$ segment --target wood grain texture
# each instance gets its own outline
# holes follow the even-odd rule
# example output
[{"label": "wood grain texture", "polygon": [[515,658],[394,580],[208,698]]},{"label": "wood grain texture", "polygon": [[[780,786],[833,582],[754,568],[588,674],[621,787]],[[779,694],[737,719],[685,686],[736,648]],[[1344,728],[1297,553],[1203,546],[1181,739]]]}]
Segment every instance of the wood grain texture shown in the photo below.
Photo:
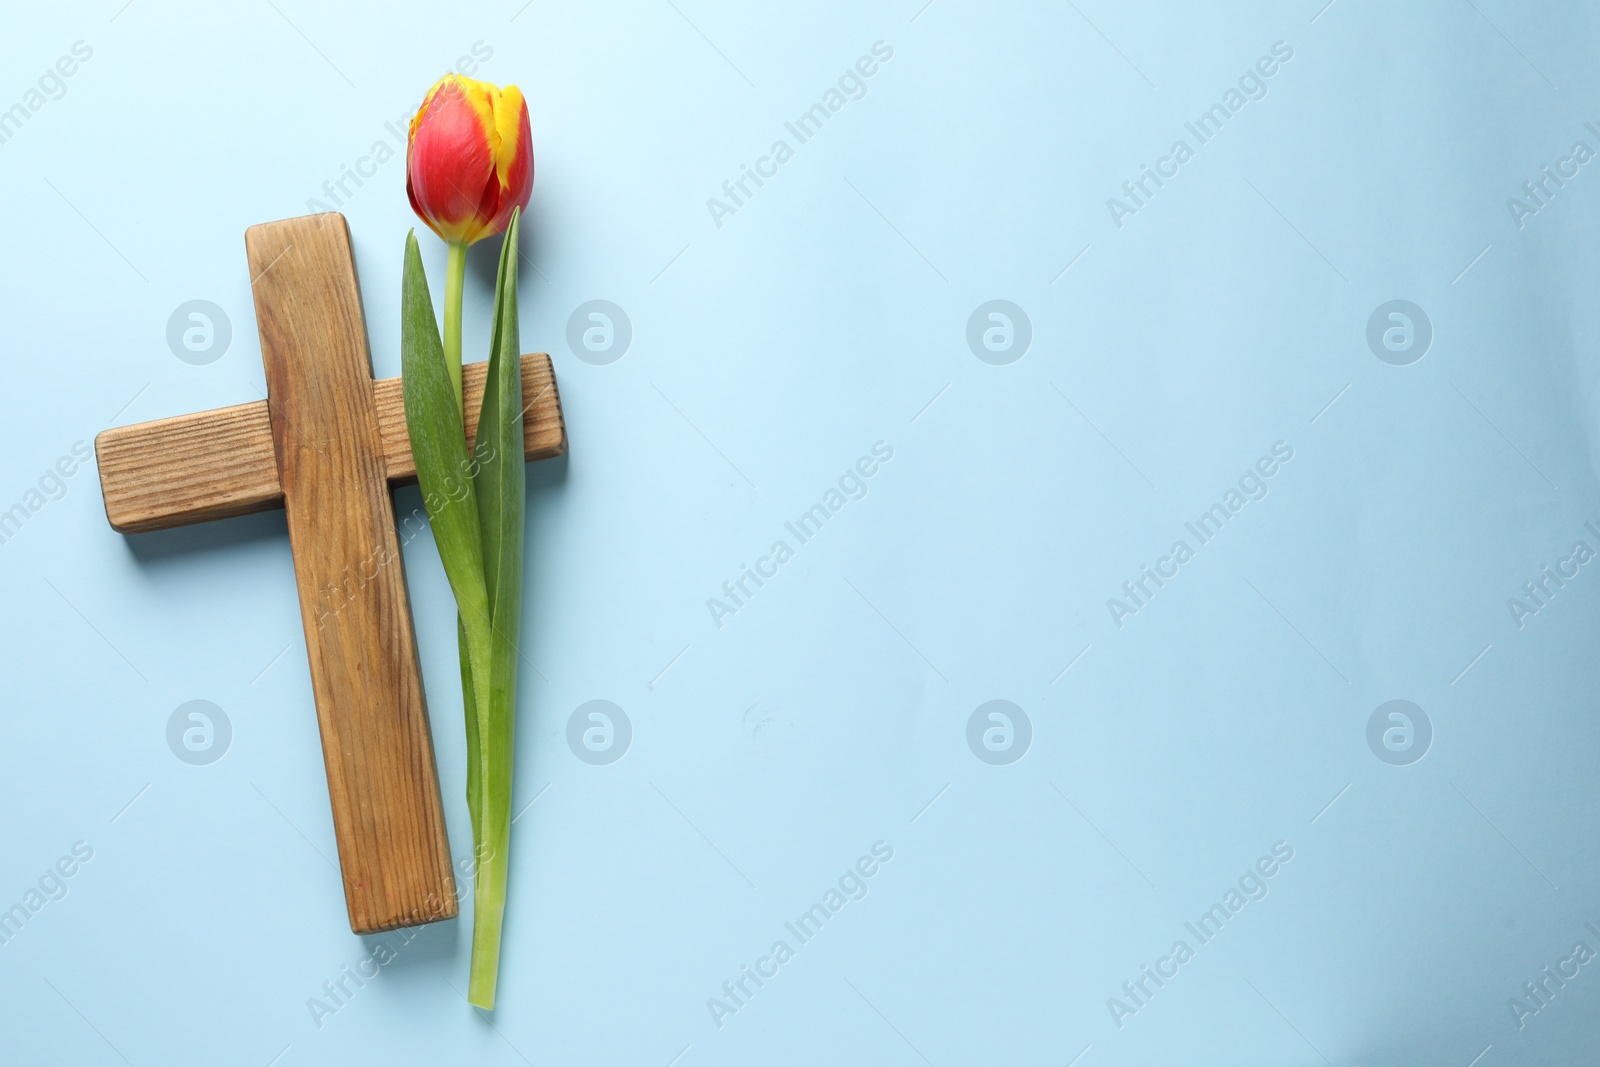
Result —
[{"label": "wood grain texture", "polygon": [[[125,533],[152,531],[283,507],[267,400],[229,407],[109,429],[96,436],[95,444],[106,515],[113,528]],[[525,452],[528,460],[551,458],[566,452],[565,426],[550,357],[538,353],[522,356],[523,394],[529,400],[525,420]],[[400,377],[371,382],[387,476],[392,485],[416,480],[405,422]],[[468,434],[474,436],[488,364],[475,362],[462,368]]]},{"label": "wood grain texture", "polygon": [[246,231],[246,245],[267,382],[270,434],[290,537],[351,929],[367,933],[455,916],[457,904],[430,733],[397,537],[361,303],[347,226],[341,215],[323,214],[257,226]]}]

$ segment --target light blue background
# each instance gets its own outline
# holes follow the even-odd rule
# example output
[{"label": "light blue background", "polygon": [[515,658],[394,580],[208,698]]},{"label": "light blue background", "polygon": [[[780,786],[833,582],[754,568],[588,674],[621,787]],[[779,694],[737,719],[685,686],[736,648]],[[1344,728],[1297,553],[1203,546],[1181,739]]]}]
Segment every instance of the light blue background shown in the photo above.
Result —
[{"label": "light blue background", "polygon": [[[1506,202],[1600,123],[1596,16],[1588,4],[1499,0],[977,4],[967,0],[735,9],[694,0],[471,6],[103,1],[7,11],[0,109],[81,39],[94,55],[0,150],[7,354],[0,441],[0,509],[22,500],[57,458],[106,427],[253,400],[265,394],[241,233],[250,224],[300,214],[478,41],[492,51],[477,75],[525,89],[539,163],[523,244],[522,347],[553,354],[571,438],[570,457],[529,468],[527,606],[517,779],[517,822],[499,1007],[490,1022],[465,1004],[468,918],[401,937],[355,938],[346,923],[287,538],[277,513],[135,538],[109,529],[91,466],[0,548],[0,661],[5,669],[0,908],[16,902],[79,840],[95,854],[0,952],[0,1058],[16,1063],[953,1064],[1501,1065],[1571,1063],[1600,1036],[1600,964],[1589,964],[1520,1029],[1507,1002],[1600,924],[1595,656],[1600,578],[1589,565],[1519,630],[1505,602],[1599,523],[1595,162],[1519,228]],[[405,552],[454,855],[469,854],[451,598],[426,535]],[[347,200],[377,372],[396,375],[401,239],[413,223],[397,158]],[[1105,604],[1280,440],[1294,460],[1120,630]],[[878,840],[895,850],[869,886],[719,1029],[706,1005]],[[879,440],[894,460],[721,629],[705,606]],[[1120,229],[1105,203],[1280,40],[1294,58]],[[894,57],[720,229],[705,204],[879,40]],[[1121,1028],[1107,1005],[1278,841],[1295,858]],[[1420,304],[1435,330],[1424,359],[1393,367],[1367,348],[1368,315],[1396,297]],[[1392,767],[1367,747],[1367,717],[1391,698],[1417,702],[1435,731],[1423,760]],[[622,760],[593,767],[567,747],[567,716],[593,698],[625,708],[635,735]],[[566,345],[567,317],[592,298],[624,307],[635,337],[620,362],[591,366]],[[967,317],[991,298],[1023,307],[1035,336],[1021,361],[994,367],[967,348]],[[221,761],[191,767],[167,748],[167,718],[192,698],[222,706],[234,733]],[[1034,735],[1021,761],[993,767],[967,747],[967,717],[991,698],[1024,708]],[[168,350],[166,320],[192,298],[219,304],[234,328],[225,357],[196,367]],[[398,955],[319,1028],[307,1001],[383,941]],[[472,258],[466,345],[483,353],[496,242]],[[437,284],[443,249],[422,235]]]}]

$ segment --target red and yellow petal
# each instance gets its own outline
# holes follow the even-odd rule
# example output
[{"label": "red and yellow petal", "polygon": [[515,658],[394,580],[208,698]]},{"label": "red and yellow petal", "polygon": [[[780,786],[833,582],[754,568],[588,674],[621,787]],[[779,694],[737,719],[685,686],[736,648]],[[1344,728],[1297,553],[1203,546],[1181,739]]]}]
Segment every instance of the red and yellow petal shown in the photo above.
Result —
[{"label": "red and yellow petal", "polygon": [[469,243],[502,231],[509,223],[512,209],[525,206],[531,193],[533,166],[529,121],[525,99],[514,85],[502,90],[494,85],[450,74],[441,79],[428,93],[410,127],[407,163],[407,191],[414,210],[430,228],[447,241]]}]

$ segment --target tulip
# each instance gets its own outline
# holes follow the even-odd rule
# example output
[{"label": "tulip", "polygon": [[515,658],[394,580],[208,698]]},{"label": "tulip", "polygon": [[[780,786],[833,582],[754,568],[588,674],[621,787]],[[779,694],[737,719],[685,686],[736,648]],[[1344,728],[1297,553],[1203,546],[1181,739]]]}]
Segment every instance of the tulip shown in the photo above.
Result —
[{"label": "tulip", "polygon": [[[407,426],[439,553],[457,602],[459,651],[467,727],[468,803],[475,838],[474,921],[468,1000],[486,1011],[494,1006],[509,861],[517,653],[523,548],[523,416],[516,308],[516,242],[520,215],[530,198],[533,174],[529,113],[521,91],[448,74],[431,88],[410,125],[407,152],[407,192],[414,211],[448,246],[443,335],[439,337],[415,234],[408,235],[402,306],[402,362]],[[506,230],[500,255],[487,382],[474,452],[467,453],[462,406],[461,316],[467,246]],[[472,474],[464,482],[459,473],[470,462]]]},{"label": "tulip", "polygon": [[448,246],[443,341],[447,365],[459,404],[461,397],[461,310],[467,246],[506,229],[514,212],[527,206],[535,173],[527,102],[516,86],[500,88],[492,84],[448,73],[430,89],[409,126],[407,157],[407,193],[414,211]]}]

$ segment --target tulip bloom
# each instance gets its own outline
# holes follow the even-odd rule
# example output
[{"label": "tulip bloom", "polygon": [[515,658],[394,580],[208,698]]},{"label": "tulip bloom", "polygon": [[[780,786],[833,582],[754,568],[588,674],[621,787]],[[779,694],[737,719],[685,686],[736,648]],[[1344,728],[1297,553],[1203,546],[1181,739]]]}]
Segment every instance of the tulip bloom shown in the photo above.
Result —
[{"label": "tulip bloom", "polygon": [[407,158],[407,193],[415,213],[448,244],[443,345],[459,401],[461,353],[460,320],[466,246],[505,230],[515,210],[525,208],[531,195],[534,167],[528,108],[520,91],[448,73],[430,89],[409,126]]},{"label": "tulip bloom", "polygon": [[525,208],[530,198],[534,169],[528,109],[520,90],[516,86],[500,87],[449,73],[431,88],[409,127],[407,162],[407,192],[414,211],[433,231],[449,243],[469,244],[504,231],[514,208]]}]

